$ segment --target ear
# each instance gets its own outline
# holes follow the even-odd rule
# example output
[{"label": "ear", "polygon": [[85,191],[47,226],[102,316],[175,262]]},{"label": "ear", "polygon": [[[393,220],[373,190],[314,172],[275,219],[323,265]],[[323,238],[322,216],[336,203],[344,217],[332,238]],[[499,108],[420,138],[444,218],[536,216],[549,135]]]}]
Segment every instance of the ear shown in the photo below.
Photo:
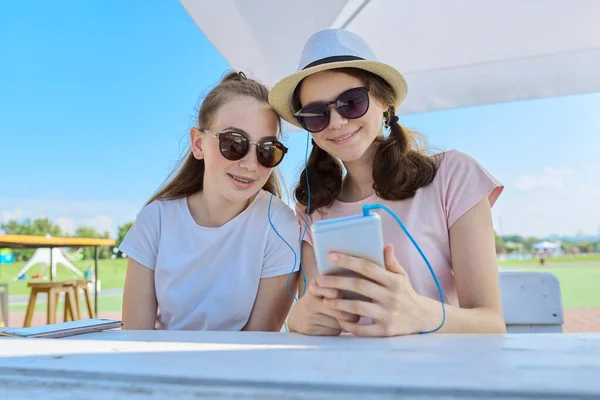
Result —
[{"label": "ear", "polygon": [[190,137],[191,151],[194,157],[199,160],[203,159],[203,152],[202,147],[203,143],[202,132],[198,129],[194,127],[190,129]]}]

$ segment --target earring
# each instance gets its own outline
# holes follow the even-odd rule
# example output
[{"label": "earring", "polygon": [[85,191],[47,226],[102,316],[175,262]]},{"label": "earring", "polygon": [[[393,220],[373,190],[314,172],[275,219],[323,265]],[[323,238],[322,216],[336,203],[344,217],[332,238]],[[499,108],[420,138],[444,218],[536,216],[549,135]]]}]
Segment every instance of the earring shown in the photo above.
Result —
[{"label": "earring", "polygon": [[385,128],[385,129],[389,129],[389,111],[384,111],[383,114],[383,124]]},{"label": "earring", "polygon": [[392,124],[398,122],[399,118],[395,114],[393,110],[388,110],[383,113],[384,119],[384,125],[386,129],[389,129]]}]

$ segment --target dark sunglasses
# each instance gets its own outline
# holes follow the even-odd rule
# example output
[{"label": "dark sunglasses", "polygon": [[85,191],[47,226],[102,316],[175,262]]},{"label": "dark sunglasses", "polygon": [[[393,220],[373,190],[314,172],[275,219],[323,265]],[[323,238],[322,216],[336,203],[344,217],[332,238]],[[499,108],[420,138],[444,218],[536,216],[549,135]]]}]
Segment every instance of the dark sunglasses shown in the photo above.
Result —
[{"label": "dark sunglasses", "polygon": [[282,143],[276,140],[267,139],[257,143],[250,141],[243,133],[234,131],[227,131],[219,133],[214,133],[205,129],[203,131],[212,135],[213,138],[218,138],[219,142],[219,147],[221,155],[228,160],[233,161],[241,160],[249,153],[251,144],[256,144],[257,160],[261,166],[268,168],[275,168],[283,159],[288,150]]},{"label": "dark sunglasses", "polygon": [[366,87],[358,87],[346,91],[339,95],[337,99],[326,103],[313,103],[306,106],[293,114],[301,126],[308,131],[314,133],[322,131],[329,125],[331,113],[329,106],[333,105],[339,114],[345,118],[350,119],[356,119],[365,115],[369,107],[369,89]]}]

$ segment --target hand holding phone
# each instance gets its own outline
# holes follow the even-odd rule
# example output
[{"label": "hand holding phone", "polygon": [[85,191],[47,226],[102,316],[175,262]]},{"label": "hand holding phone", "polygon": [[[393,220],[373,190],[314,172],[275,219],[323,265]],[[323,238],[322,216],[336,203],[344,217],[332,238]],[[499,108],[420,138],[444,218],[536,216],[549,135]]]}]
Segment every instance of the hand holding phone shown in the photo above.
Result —
[{"label": "hand holding phone", "polygon": [[[336,252],[366,259],[384,268],[383,241],[380,216],[374,212],[367,215],[360,215],[320,221],[313,223],[311,229],[317,266],[321,274],[326,274],[346,276],[357,276],[368,279],[352,271],[328,263],[328,253]],[[367,301],[371,300],[352,291],[343,291],[343,298]]]}]

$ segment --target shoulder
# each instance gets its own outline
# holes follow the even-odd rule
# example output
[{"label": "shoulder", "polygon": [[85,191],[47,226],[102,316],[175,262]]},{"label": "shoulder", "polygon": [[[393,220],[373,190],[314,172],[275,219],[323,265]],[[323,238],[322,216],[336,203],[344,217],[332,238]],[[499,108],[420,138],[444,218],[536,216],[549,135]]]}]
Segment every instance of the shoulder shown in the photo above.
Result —
[{"label": "shoulder", "polygon": [[136,219],[136,221],[152,219],[160,217],[161,213],[162,206],[160,200],[155,200],[145,205],[144,205],[138,213]]},{"label": "shoulder", "polygon": [[262,189],[260,190],[255,201],[256,205],[255,210],[260,212],[264,212],[268,213],[269,217],[273,219],[274,218],[285,220],[295,220],[294,210],[280,198]]},{"label": "shoulder", "polygon": [[183,199],[165,200],[155,200],[143,206],[138,214],[138,218],[142,217],[159,216],[163,213],[167,212],[172,209],[179,208],[182,201],[186,200],[182,198]]},{"label": "shoulder", "polygon": [[436,154],[433,156],[438,162],[438,172],[436,178],[439,184],[446,185],[450,182],[471,178],[480,177],[478,178],[494,181],[499,184],[489,171],[477,160],[473,156],[455,149]]},{"label": "shoulder", "polygon": [[307,220],[310,225],[314,222],[322,220],[327,219],[331,212],[335,213],[337,211],[336,206],[334,201],[334,204],[322,207],[318,209],[310,208],[310,215],[306,215],[307,206],[295,202],[295,213],[296,217],[301,223],[305,223]]},{"label": "shoulder", "polygon": [[297,249],[297,245],[300,227],[295,215],[294,210],[284,201],[268,192],[262,190],[259,194],[260,198],[257,199],[261,205],[260,210],[257,206],[255,209],[260,211],[258,215],[260,218],[260,224],[254,224],[255,227],[263,224],[267,224],[267,228],[260,231],[266,233],[267,243],[267,249],[274,249],[285,248],[285,253],[290,246]]},{"label": "shoulder", "polygon": [[295,214],[288,204],[278,197],[267,191],[261,189],[257,196],[255,202],[258,209],[263,210],[267,209],[272,217],[277,214],[292,215]]},{"label": "shoulder", "polygon": [[440,170],[450,170],[476,164],[480,164],[475,160],[475,158],[468,154],[456,149],[453,149],[446,151],[435,154],[433,157],[438,160],[438,163]]},{"label": "shoulder", "polygon": [[156,225],[160,227],[162,220],[172,220],[176,219],[176,214],[179,216],[182,204],[185,204],[185,198],[169,200],[155,200],[143,206],[136,217],[135,223],[146,225]]},{"label": "shoulder", "polygon": [[450,226],[469,209],[487,196],[492,207],[504,189],[503,184],[498,180],[472,156],[458,150],[451,150],[436,155],[439,159],[439,166],[438,173],[434,182],[438,189],[448,215],[448,225]]},{"label": "shoulder", "polygon": [[170,211],[183,202],[185,202],[185,198],[174,200],[155,200],[143,206],[140,210],[131,228],[122,242],[119,247],[125,253],[148,268],[153,269],[156,263],[156,260],[165,230],[177,229],[176,233],[181,234],[181,225],[180,220],[172,217],[173,213]]}]

